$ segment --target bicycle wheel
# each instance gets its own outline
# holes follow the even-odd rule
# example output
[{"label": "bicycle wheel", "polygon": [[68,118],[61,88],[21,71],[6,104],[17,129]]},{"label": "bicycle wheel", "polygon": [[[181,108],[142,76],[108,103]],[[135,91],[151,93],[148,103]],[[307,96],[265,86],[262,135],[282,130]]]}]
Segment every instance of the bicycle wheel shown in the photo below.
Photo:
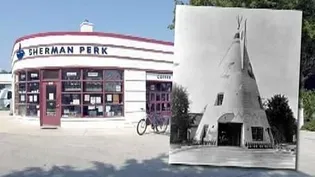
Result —
[{"label": "bicycle wheel", "polygon": [[166,118],[160,118],[158,125],[156,127],[156,132],[159,133],[165,133],[168,127],[168,119]]},{"label": "bicycle wheel", "polygon": [[145,132],[147,128],[146,120],[144,119],[142,119],[138,122],[137,127],[137,131],[138,135],[143,135]]}]

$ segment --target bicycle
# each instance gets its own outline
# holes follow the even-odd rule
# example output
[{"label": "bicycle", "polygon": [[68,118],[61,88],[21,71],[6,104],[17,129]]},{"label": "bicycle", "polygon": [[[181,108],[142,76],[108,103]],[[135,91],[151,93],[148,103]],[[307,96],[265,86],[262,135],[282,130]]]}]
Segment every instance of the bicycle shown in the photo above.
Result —
[{"label": "bicycle", "polygon": [[[155,113],[151,114],[146,113],[146,114],[145,118],[142,119],[138,122],[137,127],[137,131],[138,135],[143,135],[146,131],[148,125],[151,125],[151,128],[157,133],[162,133],[166,132],[167,128],[169,124],[169,118],[164,116],[161,116]],[[143,129],[141,132],[140,128],[144,128]],[[143,110],[145,109],[140,109]]]}]

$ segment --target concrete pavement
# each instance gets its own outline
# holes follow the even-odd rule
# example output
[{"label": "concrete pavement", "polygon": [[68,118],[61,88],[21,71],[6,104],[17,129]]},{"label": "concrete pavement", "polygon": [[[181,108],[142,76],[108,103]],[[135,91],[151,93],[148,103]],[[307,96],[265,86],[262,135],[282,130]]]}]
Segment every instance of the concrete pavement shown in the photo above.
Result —
[{"label": "concrete pavement", "polygon": [[298,154],[298,159],[297,157],[298,163],[298,169],[308,174],[313,174],[311,175],[315,176],[315,132],[301,131],[300,130],[299,139],[299,143],[297,148]]},{"label": "concrete pavement", "polygon": [[[150,133],[143,136],[138,136],[134,128],[122,128],[115,130],[117,128],[99,129],[79,129],[42,130],[37,126],[30,125],[0,115],[0,176],[5,177],[40,177],[44,176],[55,177],[78,177],[83,176],[87,177],[91,176],[128,177],[148,176],[153,177],[162,176],[185,177],[183,176],[205,177],[290,177],[306,177],[307,175],[293,171],[285,170],[273,170],[232,168],[174,166],[168,165],[169,136]],[[82,133],[86,131],[90,133]]]},{"label": "concrete pavement", "polygon": [[260,168],[285,169],[295,169],[295,155],[279,152],[275,150],[261,150],[245,149],[237,147],[215,147],[205,146],[202,147],[184,150],[170,153],[169,160],[170,163],[178,164],[187,163],[194,165],[198,164],[218,166],[232,166]]}]

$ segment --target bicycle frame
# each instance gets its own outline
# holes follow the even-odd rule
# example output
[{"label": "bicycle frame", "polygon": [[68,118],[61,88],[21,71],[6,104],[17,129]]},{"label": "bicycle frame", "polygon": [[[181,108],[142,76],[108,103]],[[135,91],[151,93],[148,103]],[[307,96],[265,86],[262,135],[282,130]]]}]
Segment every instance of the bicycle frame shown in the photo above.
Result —
[{"label": "bicycle frame", "polygon": [[147,114],[146,119],[146,121],[147,125],[151,125],[150,124],[154,126],[163,125],[164,121],[165,121],[168,119],[164,117],[159,114],[155,113],[150,113],[152,114]]}]

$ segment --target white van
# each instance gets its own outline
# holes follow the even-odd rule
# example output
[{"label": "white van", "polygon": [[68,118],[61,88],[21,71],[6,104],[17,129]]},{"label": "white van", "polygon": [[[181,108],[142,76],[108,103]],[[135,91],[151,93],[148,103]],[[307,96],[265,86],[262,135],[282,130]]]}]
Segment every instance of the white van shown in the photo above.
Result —
[{"label": "white van", "polygon": [[11,104],[12,97],[12,93],[11,89],[7,88],[3,88],[5,89],[0,90],[0,109],[4,109],[5,108],[9,109]]}]

